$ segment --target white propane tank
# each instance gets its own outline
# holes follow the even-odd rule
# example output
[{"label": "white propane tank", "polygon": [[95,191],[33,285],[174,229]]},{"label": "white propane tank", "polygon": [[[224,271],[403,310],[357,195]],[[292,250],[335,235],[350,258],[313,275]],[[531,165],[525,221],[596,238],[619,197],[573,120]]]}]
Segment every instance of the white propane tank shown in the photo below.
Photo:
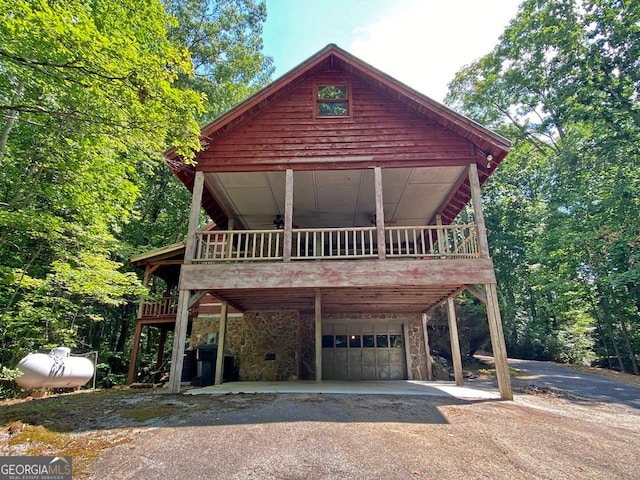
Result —
[{"label": "white propane tank", "polygon": [[94,376],[94,366],[92,361],[85,357],[70,356],[70,349],[66,347],[55,347],[49,354],[35,353],[28,354],[19,363],[17,367],[23,374],[15,380],[19,386],[27,389],[48,388],[72,388],[79,387],[87,383]]}]

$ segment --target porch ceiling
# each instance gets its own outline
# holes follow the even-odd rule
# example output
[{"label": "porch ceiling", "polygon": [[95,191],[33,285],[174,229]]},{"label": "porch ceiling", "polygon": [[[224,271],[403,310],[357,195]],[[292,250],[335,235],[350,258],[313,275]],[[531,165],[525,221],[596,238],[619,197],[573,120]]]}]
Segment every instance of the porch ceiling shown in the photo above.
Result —
[{"label": "porch ceiling", "polygon": [[[374,169],[354,170],[294,171],[294,211],[293,224],[301,228],[314,228],[371,226],[375,209]],[[423,225],[434,223],[434,218],[467,173],[464,166],[440,166],[436,167],[382,169],[385,223],[396,225]],[[234,219],[237,228],[250,229],[273,229],[276,215],[284,215],[285,191],[285,171],[272,172],[206,173],[205,180],[210,191],[230,217]]]},{"label": "porch ceiling", "polygon": [[[439,285],[427,287],[404,287],[380,289],[376,288],[327,288],[317,290],[321,293],[322,303],[322,312],[328,314],[369,313],[418,313],[428,310],[465,288],[461,285]],[[230,305],[242,311],[260,310],[265,311],[288,309],[298,310],[304,313],[312,313],[315,309],[315,289],[265,289],[259,290],[233,289],[235,290],[213,291],[209,292],[219,299],[228,301]]]}]

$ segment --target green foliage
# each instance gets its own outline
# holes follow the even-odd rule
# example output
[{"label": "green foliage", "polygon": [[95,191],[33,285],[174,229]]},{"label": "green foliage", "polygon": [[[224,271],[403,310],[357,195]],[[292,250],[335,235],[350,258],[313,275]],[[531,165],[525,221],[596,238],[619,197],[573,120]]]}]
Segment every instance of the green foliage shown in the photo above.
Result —
[{"label": "green foliage", "polygon": [[105,308],[119,306],[141,294],[141,288],[135,275],[122,271],[122,262],[117,261],[117,235],[141,191],[135,182],[136,170],[160,159],[159,152],[171,144],[189,157],[199,146],[197,117],[203,109],[203,96],[195,91],[174,86],[179,75],[188,75],[192,68],[188,52],[167,39],[167,28],[173,21],[158,2],[80,2],[71,0],[54,3],[0,0],[0,109],[5,113],[0,128],[0,298],[0,364],[13,365],[27,351],[46,349],[59,344],[77,346],[82,331],[104,318]]},{"label": "green foliage", "polygon": [[262,54],[262,26],[266,18],[266,6],[264,1],[246,0],[164,0],[166,10],[178,20],[169,30],[169,37],[187,48],[193,60],[195,75],[191,76],[180,75],[180,84],[205,94],[207,98],[207,110],[203,119],[209,121],[235,105],[268,83],[273,72],[272,59]]},{"label": "green foliage", "polygon": [[19,388],[15,382],[18,377],[22,375],[21,371],[17,369],[12,369],[2,366],[0,369],[0,400],[14,397]]},{"label": "green foliage", "polygon": [[157,0],[106,2],[0,0],[0,173],[0,365],[12,366],[26,353],[62,344],[84,350],[99,350],[101,360],[110,364],[110,378],[120,378],[128,366],[122,357],[135,320],[134,301],[145,291],[125,261],[132,253],[181,240],[185,234],[190,195],[166,167],[161,153],[171,146],[189,161],[199,149],[199,122],[224,111],[269,81],[271,60],[261,54],[261,31],[265,16],[265,3],[246,0],[161,2]]},{"label": "green foliage", "polygon": [[534,358],[577,362],[591,359],[595,355],[629,355],[633,360],[640,346],[639,248],[640,244],[640,95],[640,77],[637,67],[640,57],[640,9],[637,1],[591,0],[585,2],[538,0],[526,0],[492,52],[459,72],[451,85],[447,101],[471,117],[494,128],[515,141],[514,149],[487,185],[486,217],[499,281],[509,353]]}]

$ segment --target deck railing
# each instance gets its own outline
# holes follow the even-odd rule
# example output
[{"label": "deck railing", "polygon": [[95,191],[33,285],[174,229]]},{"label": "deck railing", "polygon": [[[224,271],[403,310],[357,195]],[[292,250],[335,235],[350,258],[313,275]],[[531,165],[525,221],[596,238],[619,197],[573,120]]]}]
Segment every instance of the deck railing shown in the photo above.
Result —
[{"label": "deck railing", "polygon": [[150,317],[173,316],[177,315],[177,309],[178,297],[164,297],[156,299],[148,299],[143,302],[142,309],[142,317]]},{"label": "deck railing", "polygon": [[[479,258],[478,237],[476,225],[448,225],[444,226],[394,226],[385,228],[385,255],[390,258]],[[330,228],[292,229],[290,260],[330,260],[375,258],[379,256],[377,241],[377,232],[375,227],[352,227],[348,228]],[[285,258],[284,247],[284,230],[237,230],[235,231],[207,231],[197,232],[196,263],[203,263],[237,261],[281,261]]]},{"label": "deck railing", "polygon": [[477,230],[477,225],[448,225],[446,226],[407,226],[389,227],[385,228],[386,246],[386,256],[393,258],[404,257],[414,258],[418,257],[445,258],[475,258],[479,257]]},{"label": "deck railing", "polygon": [[300,229],[293,229],[292,253],[291,258],[304,260],[321,259],[339,259],[372,258],[377,257],[377,247],[375,243],[376,227],[353,227],[351,228]]},{"label": "deck railing", "polygon": [[198,239],[196,255],[196,261],[205,262],[228,261],[271,261],[283,259],[283,230],[235,230],[233,231],[205,231],[196,233]]}]

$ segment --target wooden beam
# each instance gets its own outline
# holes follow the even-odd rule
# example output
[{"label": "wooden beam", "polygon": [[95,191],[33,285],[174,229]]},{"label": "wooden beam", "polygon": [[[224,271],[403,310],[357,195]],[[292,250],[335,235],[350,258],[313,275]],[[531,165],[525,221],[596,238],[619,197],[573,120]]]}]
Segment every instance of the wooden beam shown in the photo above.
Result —
[{"label": "wooden beam", "polygon": [[462,364],[457,325],[457,320],[454,301],[453,297],[449,297],[447,300],[447,309],[449,330],[450,336],[451,352],[454,369],[455,385],[462,386],[463,384]]},{"label": "wooden beam", "polygon": [[[180,289],[179,292],[175,328],[174,332],[172,356],[170,373],[169,388],[169,393],[179,393],[182,373],[189,315],[189,301],[191,293],[188,289]],[[190,264],[195,257],[196,247],[196,233],[199,223],[203,189],[204,185],[204,173],[196,170],[194,182],[185,251],[184,264],[181,269],[180,276],[182,280],[184,276],[184,267]]]},{"label": "wooden beam", "polygon": [[231,217],[227,223],[227,232],[226,236],[227,242],[225,256],[226,254],[226,258],[232,258],[233,248],[233,239],[234,221]]},{"label": "wooden beam", "polygon": [[183,365],[189,312],[188,305],[191,291],[187,290],[180,290],[178,298],[177,312],[175,324],[171,365],[170,372],[170,378],[168,383],[169,387],[168,389],[169,393],[179,393],[181,381]]},{"label": "wooden beam", "polygon": [[138,355],[140,346],[140,342],[142,327],[142,322],[136,322],[132,346],[129,369],[128,371],[127,382],[130,385],[134,381],[137,371]]},{"label": "wooden beam", "polygon": [[192,198],[191,208],[189,217],[188,232],[185,249],[184,260],[184,264],[190,264],[195,257],[196,245],[196,233],[199,223],[201,206],[204,181],[204,173],[198,170],[195,175]]},{"label": "wooden beam", "polygon": [[485,292],[480,288],[474,285],[465,285],[465,288],[474,296],[484,304],[486,305],[487,303],[487,297]]},{"label": "wooden beam", "polygon": [[380,260],[386,260],[386,242],[384,224],[385,226],[384,211],[383,184],[382,181],[382,171],[380,167],[375,167],[374,170],[375,194],[376,210],[376,226],[377,234],[378,256]]},{"label": "wooden beam", "polygon": [[507,357],[507,353],[499,307],[496,285],[494,282],[490,284],[485,284],[485,290],[487,294],[487,314],[490,333],[498,386],[502,400],[513,400],[513,395]]},{"label": "wooden beam", "polygon": [[227,315],[228,309],[227,302],[223,301],[221,305],[220,320],[218,339],[216,363],[215,378],[215,385],[220,385],[223,383],[224,363],[224,347],[226,332]]},{"label": "wooden beam", "polygon": [[424,343],[426,355],[427,365],[427,380],[429,381],[433,380],[432,361],[431,357],[428,337],[428,333],[427,324],[430,317],[429,313],[423,312],[422,315],[422,323]]},{"label": "wooden beam", "polygon": [[285,201],[284,224],[283,255],[283,262],[290,262],[291,258],[292,246],[293,211],[293,194],[294,190],[293,179],[293,170],[287,168],[285,176]]},{"label": "wooden beam", "polygon": [[411,357],[409,341],[410,340],[409,335],[408,325],[405,321],[402,325],[403,330],[404,342],[405,356],[405,360],[407,368],[407,380],[414,380],[414,377],[412,369],[412,357]]},{"label": "wooden beam", "polygon": [[[438,228],[437,231],[437,236],[438,250],[443,259],[444,258],[446,251],[445,236],[445,232],[443,228]],[[436,214],[436,224],[438,227],[442,227],[443,223],[442,222],[442,217],[440,214]]]},{"label": "wooden beam", "polygon": [[475,222],[478,230],[478,238],[480,254],[484,258],[489,258],[489,251],[486,228],[483,211],[481,196],[481,192],[476,163],[469,164],[469,180],[474,213]]},{"label": "wooden beam", "polygon": [[183,265],[179,288],[191,290],[210,290],[224,294],[224,290],[241,289],[303,288],[383,287],[453,285],[496,283],[492,260],[488,259],[466,259],[462,260],[446,259],[448,260],[388,261],[325,261],[311,262],[245,263],[229,264],[221,263],[206,265]]},{"label": "wooden beam", "polygon": [[322,295],[320,290],[315,290],[315,312],[314,310],[315,317],[315,374],[316,382],[322,382]]},{"label": "wooden beam", "polygon": [[207,295],[208,292],[205,290],[201,291],[199,291],[191,296],[188,306],[189,309],[193,308],[203,297]]}]

